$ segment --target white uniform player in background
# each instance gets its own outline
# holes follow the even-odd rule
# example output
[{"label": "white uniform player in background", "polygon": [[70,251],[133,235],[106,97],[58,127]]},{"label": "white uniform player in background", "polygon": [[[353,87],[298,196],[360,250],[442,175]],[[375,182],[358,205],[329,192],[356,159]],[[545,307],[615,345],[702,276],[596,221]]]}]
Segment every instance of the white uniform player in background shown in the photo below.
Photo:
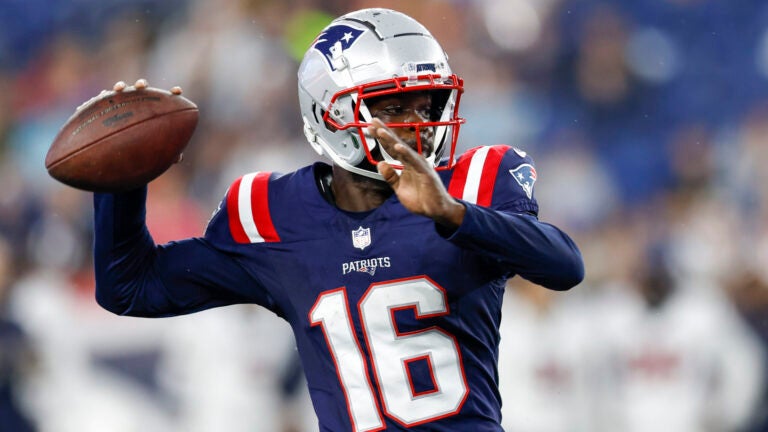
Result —
[{"label": "white uniform player in background", "polygon": [[654,432],[729,432],[743,430],[753,418],[763,389],[764,377],[764,353],[752,330],[748,328],[721,290],[706,285],[708,281],[689,278],[682,282],[675,279],[663,261],[649,260],[635,281],[634,286],[612,287],[591,314],[597,319],[595,329],[595,360],[591,361],[594,376],[592,389],[595,393],[594,403],[600,408],[595,431]]},{"label": "white uniform player in background", "polygon": [[711,279],[694,279],[689,275],[684,284],[674,280],[662,261],[638,259],[645,264],[637,276],[620,283],[616,274],[595,290],[582,290],[587,295],[562,297],[519,281],[508,285],[503,306],[499,367],[503,425],[506,431],[545,432],[731,432],[744,430],[754,418],[763,391],[765,359],[762,346],[718,286],[706,286]]},{"label": "white uniform player in background", "polygon": [[506,431],[545,432],[593,432],[589,422],[592,417],[589,405],[587,367],[588,342],[591,338],[591,330],[588,326],[591,306],[583,296],[562,296],[521,280],[513,280],[508,283],[504,298],[500,330],[501,340],[499,351],[499,386],[502,397],[502,425]]}]

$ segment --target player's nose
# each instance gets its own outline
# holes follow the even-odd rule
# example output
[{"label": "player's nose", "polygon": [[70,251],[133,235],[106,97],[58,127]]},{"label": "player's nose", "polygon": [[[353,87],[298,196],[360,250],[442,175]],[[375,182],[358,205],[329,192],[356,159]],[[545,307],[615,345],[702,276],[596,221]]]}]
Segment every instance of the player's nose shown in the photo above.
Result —
[{"label": "player's nose", "polygon": [[414,150],[422,154],[427,155],[431,154],[434,136],[434,132],[432,127],[420,126],[412,126],[407,129],[405,136],[401,136],[404,142]]}]

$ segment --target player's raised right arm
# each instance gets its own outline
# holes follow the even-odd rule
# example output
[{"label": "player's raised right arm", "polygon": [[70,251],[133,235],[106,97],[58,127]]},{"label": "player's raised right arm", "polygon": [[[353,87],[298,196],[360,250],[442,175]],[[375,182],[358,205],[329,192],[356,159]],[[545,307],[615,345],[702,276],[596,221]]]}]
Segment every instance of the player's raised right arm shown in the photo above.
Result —
[{"label": "player's raised right arm", "polygon": [[117,194],[94,194],[95,222],[94,229],[95,233],[94,246],[97,303],[115,314],[148,317],[163,317],[190,313],[214,307],[237,303],[258,303],[272,309],[271,299],[258,287],[258,283],[232,258],[214,248],[203,238],[194,238],[159,246],[155,244],[145,224],[146,187],[134,191]]}]

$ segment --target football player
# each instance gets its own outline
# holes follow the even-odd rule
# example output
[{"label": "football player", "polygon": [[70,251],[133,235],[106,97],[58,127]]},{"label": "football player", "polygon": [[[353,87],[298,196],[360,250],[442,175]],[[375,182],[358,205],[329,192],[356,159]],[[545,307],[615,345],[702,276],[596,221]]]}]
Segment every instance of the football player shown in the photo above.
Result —
[{"label": "football player", "polygon": [[233,181],[202,237],[156,246],[144,224],[146,188],[120,194],[95,194],[95,253],[98,303],[121,316],[168,317],[236,303],[258,303],[291,324],[321,431],[435,430],[500,431],[500,398],[497,386],[497,355],[501,303],[505,280],[516,275],[553,290],[567,290],[583,280],[583,262],[575,243],[558,228],[537,220],[538,205],[533,195],[536,172],[532,159],[525,152],[508,146],[479,146],[458,157],[455,150],[461,119],[458,114],[464,81],[451,71],[446,54],[426,28],[406,15],[387,9],[366,9],[347,14],[329,24],[307,50],[298,72],[298,90],[305,135],[313,148],[334,163],[317,163],[287,174],[252,172]]}]

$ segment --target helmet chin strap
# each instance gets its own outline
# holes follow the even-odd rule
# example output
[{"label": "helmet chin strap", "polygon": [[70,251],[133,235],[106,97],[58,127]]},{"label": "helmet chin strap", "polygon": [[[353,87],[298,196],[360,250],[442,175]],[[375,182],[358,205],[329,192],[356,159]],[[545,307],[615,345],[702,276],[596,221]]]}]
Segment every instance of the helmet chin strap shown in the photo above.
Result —
[{"label": "helmet chin strap", "polygon": [[[400,161],[396,159],[388,153],[385,150],[379,143],[377,139],[377,145],[379,145],[381,153],[385,162],[396,165],[400,166],[404,165]],[[433,166],[435,165],[435,159],[436,157],[434,151],[428,156],[424,158]],[[397,172],[402,171],[397,169],[396,169]]]},{"label": "helmet chin strap", "polygon": [[357,167],[349,164],[343,161],[338,162],[334,160],[335,163],[340,166],[344,169],[353,173],[361,175],[370,178],[378,180],[384,181],[384,178],[376,171],[372,171]]},{"label": "helmet chin strap", "polygon": [[[341,158],[334,152],[330,149],[327,143],[320,139],[318,141],[325,151],[325,155],[329,157],[335,164],[350,172],[374,179],[384,181],[384,178],[377,171],[373,171],[353,165]],[[367,161],[367,159],[364,155],[363,161]]]}]

